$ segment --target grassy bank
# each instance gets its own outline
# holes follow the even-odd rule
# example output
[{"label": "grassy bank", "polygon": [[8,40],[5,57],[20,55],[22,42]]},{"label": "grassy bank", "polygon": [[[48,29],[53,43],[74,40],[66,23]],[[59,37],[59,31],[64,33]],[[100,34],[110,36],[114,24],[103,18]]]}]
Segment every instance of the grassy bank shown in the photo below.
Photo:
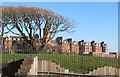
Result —
[{"label": "grassy bank", "polygon": [[[98,67],[105,66],[110,66],[117,67],[118,69],[119,62],[118,64],[118,59],[114,58],[106,58],[91,56],[87,56],[71,55],[67,55],[53,54],[32,54],[32,56],[36,56],[37,55],[39,58],[39,60],[47,60],[55,62],[60,65],[60,66],[75,72],[84,73],[85,73]],[[9,60],[13,60],[13,61],[23,58],[29,57],[31,55],[27,54],[3,54],[2,57],[2,62],[5,63],[9,61]],[[120,58],[119,61],[120,63]]]}]

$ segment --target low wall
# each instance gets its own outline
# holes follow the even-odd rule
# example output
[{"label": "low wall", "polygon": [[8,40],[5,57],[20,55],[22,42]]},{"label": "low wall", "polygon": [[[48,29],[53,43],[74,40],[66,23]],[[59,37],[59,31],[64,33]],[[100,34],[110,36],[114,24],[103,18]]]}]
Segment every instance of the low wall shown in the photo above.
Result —
[{"label": "low wall", "polygon": [[107,57],[118,58],[117,55],[118,54],[114,54],[104,53],[99,53],[93,52],[92,55],[94,56],[103,57]]},{"label": "low wall", "polygon": [[87,75],[113,75],[120,76],[120,69],[114,68],[115,67],[104,66],[106,67],[102,67],[92,70],[94,71],[90,71]]},{"label": "low wall", "polygon": [[[67,69],[63,69],[65,68],[59,67],[61,66],[56,64],[56,63],[49,61],[44,60],[40,61],[38,61],[38,56],[37,56],[33,58],[33,63],[31,64],[31,68],[27,75],[35,75],[33,76],[37,75],[41,75],[46,74],[47,71],[47,73],[52,72],[58,72],[69,73],[69,70]],[[39,72],[39,73],[38,74],[38,72]]]},{"label": "low wall", "polygon": [[28,71],[28,75],[37,75],[38,67],[38,56],[36,56],[35,58],[34,56],[33,63],[32,65],[31,63],[31,68],[29,72]]},{"label": "low wall", "polygon": [[21,59],[7,64],[2,64],[2,76],[14,76],[17,71],[20,67],[20,65],[23,63],[21,62],[25,60],[23,59]]},{"label": "low wall", "polygon": [[48,72],[49,75],[49,72],[58,72],[69,73],[69,71],[70,70],[66,69],[63,68],[59,66],[61,65],[57,65],[56,63],[50,61],[42,60],[43,61],[39,61],[38,64],[38,70],[39,74],[42,74]]},{"label": "low wall", "polygon": [[[37,56],[33,58],[33,63],[31,64],[31,68],[27,75],[43,75],[44,74],[45,75],[47,71],[47,73],[52,72],[57,72],[66,73],[70,73],[68,69],[63,69],[65,68],[59,67],[61,66],[56,64],[56,63],[49,61],[44,60],[40,61],[38,61],[38,56]],[[71,73],[73,73],[72,71]]]}]

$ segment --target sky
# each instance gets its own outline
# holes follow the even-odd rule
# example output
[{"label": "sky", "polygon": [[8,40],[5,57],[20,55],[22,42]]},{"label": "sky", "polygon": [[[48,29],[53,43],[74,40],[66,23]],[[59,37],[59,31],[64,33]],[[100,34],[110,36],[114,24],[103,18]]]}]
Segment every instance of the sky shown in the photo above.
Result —
[{"label": "sky", "polygon": [[83,40],[90,42],[90,41],[94,40],[99,43],[102,41],[106,41],[104,42],[108,44],[108,50],[109,52],[113,52],[118,51],[118,3],[116,2],[20,2],[22,3],[17,2],[13,2],[7,3],[8,2],[3,2],[2,5],[5,6],[30,6],[35,7],[46,8],[50,9],[56,13],[60,14],[61,15],[70,19],[71,20],[75,21],[75,29],[74,27],[75,32],[67,33],[68,32],[59,33],[54,37],[56,38],[58,36],[63,36],[65,40],[67,38],[72,38],[76,41]]},{"label": "sky", "polygon": [[3,2],[118,2],[120,0],[0,0]]}]

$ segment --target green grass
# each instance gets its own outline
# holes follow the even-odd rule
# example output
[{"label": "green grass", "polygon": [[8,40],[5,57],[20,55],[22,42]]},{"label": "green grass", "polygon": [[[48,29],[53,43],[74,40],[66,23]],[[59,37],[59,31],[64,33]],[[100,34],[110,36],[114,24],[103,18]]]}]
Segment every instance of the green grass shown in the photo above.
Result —
[{"label": "green grass", "polygon": [[25,58],[29,56],[29,54],[3,54],[2,57],[2,63],[6,63],[11,60],[14,61]]},{"label": "green grass", "polygon": [[[71,55],[67,55],[61,54],[61,55],[59,54],[32,54],[32,56],[36,56],[37,55],[39,58],[39,60],[46,60],[54,62],[60,65],[60,66],[75,72],[80,73],[85,73],[89,72],[89,71],[94,69],[98,67],[107,66],[118,67],[116,68],[120,67],[118,62],[120,62],[120,58],[119,60],[115,58],[106,58],[91,56],[87,56]],[[29,57],[31,55],[27,54],[3,54],[2,57],[2,62],[5,63],[9,61],[7,60],[13,60],[13,61],[23,58]]]}]

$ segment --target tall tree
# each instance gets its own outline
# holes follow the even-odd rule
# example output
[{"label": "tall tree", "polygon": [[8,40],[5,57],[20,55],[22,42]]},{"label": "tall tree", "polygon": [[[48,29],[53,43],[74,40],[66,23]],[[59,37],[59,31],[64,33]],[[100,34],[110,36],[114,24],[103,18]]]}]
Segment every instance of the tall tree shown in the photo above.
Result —
[{"label": "tall tree", "polygon": [[[48,9],[39,8],[33,7],[25,7],[21,6],[19,7],[1,6],[0,8],[2,8],[2,20],[1,22],[4,29],[2,30],[6,29],[6,32],[5,32],[1,34],[12,32],[14,34],[23,36],[23,37],[26,42],[27,43],[32,46],[34,50],[33,41],[34,41],[34,37],[37,33],[38,34],[42,45],[41,48],[41,49],[46,46],[46,44],[52,40],[58,32],[67,31],[71,31],[71,30],[74,26],[74,25],[73,21],[71,21],[68,19]],[[28,39],[24,36],[28,36],[29,39]]]}]

